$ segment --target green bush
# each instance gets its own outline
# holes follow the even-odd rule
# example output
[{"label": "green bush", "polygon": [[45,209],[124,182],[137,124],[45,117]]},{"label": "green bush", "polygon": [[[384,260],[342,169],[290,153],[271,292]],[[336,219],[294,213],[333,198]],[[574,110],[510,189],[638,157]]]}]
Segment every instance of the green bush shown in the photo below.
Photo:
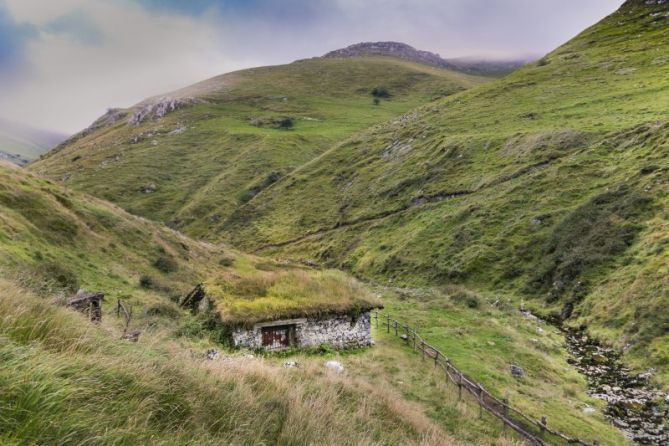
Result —
[{"label": "green bush", "polygon": [[391,97],[391,94],[389,90],[385,87],[376,87],[371,91],[371,95],[375,97],[376,98],[386,98],[386,99]]},{"label": "green bush", "polygon": [[140,287],[144,288],[145,289],[150,289],[154,287],[154,281],[151,276],[146,275],[142,275],[141,277],[140,275],[139,283]]},{"label": "green bush", "polygon": [[164,254],[161,255],[154,261],[153,266],[160,271],[166,274],[178,271],[178,265],[176,261],[169,255]]}]

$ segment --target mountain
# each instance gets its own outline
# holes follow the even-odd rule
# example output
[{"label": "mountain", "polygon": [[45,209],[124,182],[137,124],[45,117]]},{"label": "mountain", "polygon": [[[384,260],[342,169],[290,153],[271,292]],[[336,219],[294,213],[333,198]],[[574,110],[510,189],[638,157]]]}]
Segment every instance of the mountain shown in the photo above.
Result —
[{"label": "mountain", "polygon": [[327,58],[349,58],[372,57],[390,57],[433,66],[475,75],[494,76],[502,76],[512,72],[524,65],[529,60],[521,60],[495,61],[472,58],[444,59],[439,55],[428,51],[418,50],[411,46],[401,42],[384,41],[386,42],[365,42],[352,45],[342,49],[331,51],[322,57]]},{"label": "mountain", "polygon": [[37,129],[22,124],[16,123],[0,118],[0,159],[4,159],[20,165],[24,165],[40,156],[67,138],[67,135],[55,132]]},{"label": "mountain", "polygon": [[322,59],[302,61],[287,65],[252,69],[220,76],[164,96],[149,99],[129,109],[111,110],[87,129],[67,141],[35,163],[34,169],[74,187],[110,200],[139,215],[166,222],[193,235],[206,236],[214,226],[227,219],[235,209],[297,168],[317,158],[337,142],[362,129],[398,116],[419,105],[488,81],[482,78],[400,60],[371,58],[354,60]]},{"label": "mountain", "polygon": [[669,384],[669,320],[665,309],[669,303],[667,228],[669,153],[669,123],[666,112],[669,102],[669,5],[665,2],[628,0],[618,11],[538,61],[498,81],[479,86],[419,108],[399,118],[358,133],[282,178],[212,229],[211,233],[251,251],[297,258],[310,258],[326,265],[339,266],[374,280],[422,286],[457,283],[469,288],[510,297],[544,315],[577,327],[587,327],[590,333],[624,350],[629,361],[639,368],[657,367],[659,381]]}]

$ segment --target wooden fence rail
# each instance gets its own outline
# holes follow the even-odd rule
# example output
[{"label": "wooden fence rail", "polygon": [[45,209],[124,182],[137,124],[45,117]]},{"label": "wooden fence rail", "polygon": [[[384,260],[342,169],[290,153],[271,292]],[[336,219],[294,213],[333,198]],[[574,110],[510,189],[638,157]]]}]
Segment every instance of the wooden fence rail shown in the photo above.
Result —
[{"label": "wooden fence rail", "polygon": [[374,316],[377,328],[380,326],[379,316],[388,333],[394,332],[395,336],[399,336],[410,346],[415,350],[420,350],[423,361],[429,359],[433,361],[435,366],[444,369],[447,385],[450,381],[458,387],[458,398],[462,399],[463,391],[472,396],[479,405],[480,417],[485,411],[491,414],[502,422],[505,429],[510,428],[534,446],[546,446],[552,444],[574,444],[584,446],[599,446],[599,441],[587,442],[581,439],[568,436],[548,427],[547,418],[543,417],[538,420],[511,406],[507,399],[499,399],[493,395],[481,385],[456,368],[445,354],[422,338],[413,328],[394,319],[388,314],[375,311]]}]

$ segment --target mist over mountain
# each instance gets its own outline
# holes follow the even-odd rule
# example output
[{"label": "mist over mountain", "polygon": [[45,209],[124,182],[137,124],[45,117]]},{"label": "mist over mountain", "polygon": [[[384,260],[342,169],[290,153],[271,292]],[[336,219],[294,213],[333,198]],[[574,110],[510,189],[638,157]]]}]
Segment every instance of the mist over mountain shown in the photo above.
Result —
[{"label": "mist over mountain", "polygon": [[57,132],[33,128],[27,125],[13,122],[0,118],[0,152],[4,153],[0,157],[16,163],[23,165],[37,158],[48,151],[67,138],[66,134]]}]

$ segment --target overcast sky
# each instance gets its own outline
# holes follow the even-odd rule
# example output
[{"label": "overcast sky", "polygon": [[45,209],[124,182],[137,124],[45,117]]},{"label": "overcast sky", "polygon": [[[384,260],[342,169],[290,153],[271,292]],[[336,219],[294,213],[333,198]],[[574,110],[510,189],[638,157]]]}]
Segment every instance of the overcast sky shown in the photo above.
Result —
[{"label": "overcast sky", "polygon": [[147,97],[167,92],[222,73],[242,68],[290,62],[297,59],[321,55],[328,51],[362,41],[394,40],[439,53],[442,57],[479,56],[503,58],[546,53],[618,8],[623,0],[0,0],[0,116],[42,128],[73,133],[87,126],[109,107],[127,107]]}]

